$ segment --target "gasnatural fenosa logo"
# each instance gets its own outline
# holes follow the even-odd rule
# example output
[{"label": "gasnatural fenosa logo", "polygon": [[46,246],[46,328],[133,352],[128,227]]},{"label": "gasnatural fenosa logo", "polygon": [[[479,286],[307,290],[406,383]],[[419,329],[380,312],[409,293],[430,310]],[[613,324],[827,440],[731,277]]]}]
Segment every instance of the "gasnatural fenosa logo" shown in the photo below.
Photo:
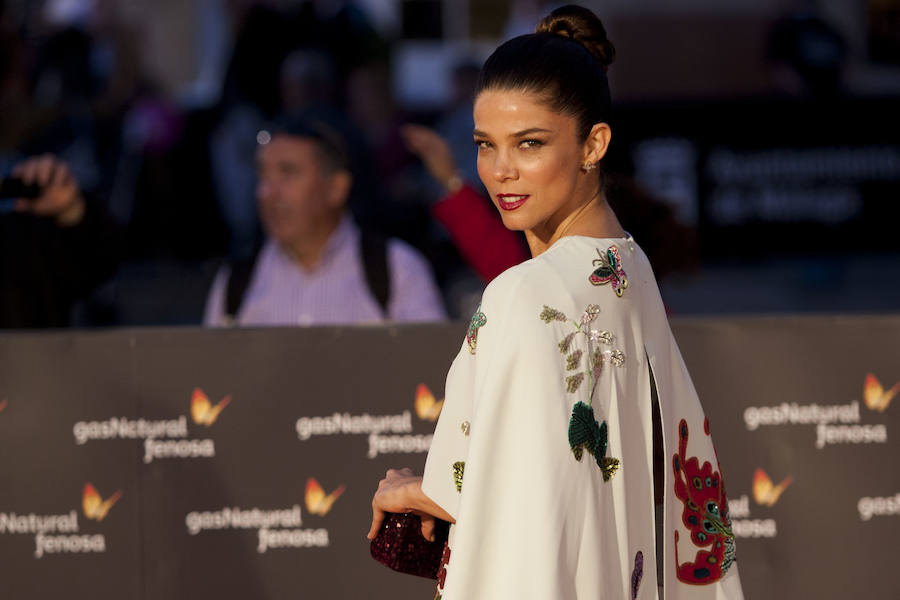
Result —
[{"label": "gasnatural fenosa logo", "polygon": [[[371,415],[367,413],[356,415],[348,413],[335,413],[329,416],[301,417],[294,423],[298,438],[302,443],[314,436],[331,435],[368,435],[368,448],[367,457],[373,459],[382,454],[405,453],[425,453],[430,447],[433,434],[413,434],[412,411],[406,410],[401,413],[392,415]],[[443,400],[438,401],[426,385],[421,383],[416,387],[413,404],[417,417],[422,421],[430,423],[437,419],[443,405]]]},{"label": "gasnatural fenosa logo", "polygon": [[[105,536],[101,533],[89,534],[81,533],[77,509],[72,509],[65,513],[45,515],[0,512],[0,535],[11,534],[34,534],[34,558],[39,559],[48,554],[69,554],[102,553],[107,549]],[[82,496],[82,512],[88,520],[103,521],[123,494],[120,489],[104,500],[94,486],[89,482],[84,485]]]},{"label": "gasnatural fenosa logo", "polygon": [[[817,404],[802,405],[785,402],[779,405],[758,407],[752,406],[745,409],[743,416],[747,431],[754,431],[763,426],[814,425],[815,434],[815,447],[819,450],[831,445],[852,444],[888,443],[888,433],[886,423],[863,423],[859,400],[853,400],[846,404],[821,405]],[[900,390],[900,381],[887,391],[873,374],[867,373],[863,385],[863,402],[870,411],[881,413],[889,406],[892,399]]]},{"label": "gasnatural fenosa logo", "polygon": [[[329,546],[329,531],[324,528],[302,528],[303,520],[301,508],[297,503],[288,508],[272,509],[228,507],[211,511],[193,511],[186,515],[185,522],[189,536],[194,536],[210,530],[257,530],[257,552],[262,554],[271,549],[294,548],[320,548]],[[316,478],[309,477],[306,485],[305,502],[308,513],[322,518],[330,512],[337,500],[346,490],[345,485],[340,485],[328,494]]]},{"label": "gasnatural fenosa logo", "polygon": [[[750,498],[746,493],[739,497],[729,500],[729,513],[732,518],[732,527],[736,537],[749,538],[773,538],[777,536],[777,521],[773,518],[752,518],[750,507]],[[776,485],[766,471],[758,467],[753,474],[751,490],[753,498],[758,506],[771,509],[778,501],[793,481],[793,476],[787,476]]]},{"label": "gasnatural fenosa logo", "polygon": [[[188,437],[188,420],[186,415],[181,415],[174,418],[153,420],[141,418],[114,417],[100,421],[81,421],[74,424],[73,433],[76,445],[83,445],[91,441],[121,439],[143,440],[144,452],[144,463],[148,464],[157,459],[182,458],[209,458],[215,456],[215,443],[213,439],[192,439]],[[200,387],[193,389],[189,404],[191,419],[196,425],[210,427],[218,420],[222,412],[231,401],[231,396],[226,396],[214,406]]]}]

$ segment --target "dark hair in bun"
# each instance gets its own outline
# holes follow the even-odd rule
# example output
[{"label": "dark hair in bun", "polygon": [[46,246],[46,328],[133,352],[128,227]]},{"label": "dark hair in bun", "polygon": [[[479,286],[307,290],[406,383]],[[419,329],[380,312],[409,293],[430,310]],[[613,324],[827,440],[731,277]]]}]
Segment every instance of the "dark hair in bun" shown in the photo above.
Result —
[{"label": "dark hair in bun", "polygon": [[496,49],[482,67],[475,95],[487,90],[519,90],[538,94],[552,109],[575,117],[579,139],[586,139],[593,125],[599,122],[610,122],[611,102],[606,70],[615,58],[615,48],[607,38],[603,24],[594,13],[583,7],[568,5],[555,10],[542,20],[534,33],[513,38]]}]

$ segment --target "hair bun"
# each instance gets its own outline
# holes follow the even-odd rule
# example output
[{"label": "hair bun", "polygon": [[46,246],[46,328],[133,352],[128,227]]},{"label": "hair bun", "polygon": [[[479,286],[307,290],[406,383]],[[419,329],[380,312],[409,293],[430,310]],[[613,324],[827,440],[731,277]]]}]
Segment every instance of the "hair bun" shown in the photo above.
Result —
[{"label": "hair bun", "polygon": [[605,72],[615,59],[615,49],[612,43],[608,40],[606,32],[601,20],[589,9],[573,5],[566,5],[555,10],[541,20],[536,29],[536,33],[549,33],[566,37],[581,44],[601,63]]}]

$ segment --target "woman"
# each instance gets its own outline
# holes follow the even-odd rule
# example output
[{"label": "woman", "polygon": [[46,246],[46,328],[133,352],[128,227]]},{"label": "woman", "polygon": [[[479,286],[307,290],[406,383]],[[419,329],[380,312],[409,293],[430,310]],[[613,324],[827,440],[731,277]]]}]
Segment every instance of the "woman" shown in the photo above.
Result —
[{"label": "woman", "polygon": [[[533,33],[502,44],[483,66],[474,109],[479,174],[509,229],[524,230],[533,258],[504,272],[488,286],[447,379],[445,403],[422,479],[407,469],[389,472],[373,498],[372,537],[387,512],[413,511],[423,516],[423,535],[431,537],[434,517],[454,522],[437,587],[444,600],[514,598],[656,598],[664,586],[666,598],[742,598],[724,486],[704,415],[671,333],[648,261],[608,207],[596,168],[610,146],[610,98],[605,71],[615,55],[601,22],[587,9],[570,6],[552,12]],[[654,413],[659,410],[660,435],[656,445],[664,458],[654,461]]]}]

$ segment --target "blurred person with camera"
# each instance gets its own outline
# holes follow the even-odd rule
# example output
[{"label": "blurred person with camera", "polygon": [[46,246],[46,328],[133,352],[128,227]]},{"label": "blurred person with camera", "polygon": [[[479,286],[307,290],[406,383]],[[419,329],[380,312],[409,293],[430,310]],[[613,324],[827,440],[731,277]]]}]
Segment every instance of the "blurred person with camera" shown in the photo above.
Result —
[{"label": "blurred person with camera", "polygon": [[71,323],[71,310],[76,302],[113,274],[119,259],[119,228],[98,203],[86,197],[68,164],[48,154],[29,158],[17,164],[2,182],[3,197],[0,202],[0,329],[19,328],[65,327]]}]

